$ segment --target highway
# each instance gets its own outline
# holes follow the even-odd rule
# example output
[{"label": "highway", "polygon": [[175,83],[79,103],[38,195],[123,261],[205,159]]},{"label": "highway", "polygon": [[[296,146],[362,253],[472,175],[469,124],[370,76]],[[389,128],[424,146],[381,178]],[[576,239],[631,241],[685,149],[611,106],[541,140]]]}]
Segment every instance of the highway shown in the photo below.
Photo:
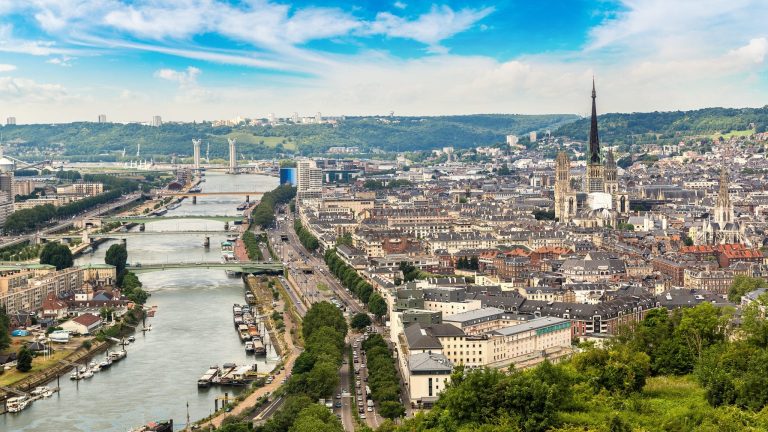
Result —
[{"label": "highway", "polygon": [[69,219],[59,221],[54,225],[44,229],[36,233],[24,235],[3,237],[0,240],[0,248],[11,246],[24,241],[28,241],[34,244],[36,235],[46,235],[58,232],[73,225],[75,221],[92,218],[112,211],[140,198],[141,193],[134,193],[124,196],[120,199],[111,203],[98,206],[94,209],[78,215]]},{"label": "highway", "polygon": [[[289,214],[286,220],[276,222],[276,228],[268,230],[268,234],[276,252],[281,257],[292,277],[298,283],[301,294],[311,303],[326,300],[329,295],[335,295],[351,314],[362,313],[367,313],[363,305],[348,292],[330,272],[323,259],[315,253],[309,253],[301,244],[293,227],[293,216]],[[357,403],[357,395],[342,398],[341,419],[345,429],[350,431],[354,430],[354,415],[360,415]],[[340,369],[341,384],[339,392],[344,393],[349,387],[349,383],[353,378],[352,371],[345,358],[345,362]],[[361,366],[365,364],[365,358],[358,341],[362,335],[350,333],[347,341],[351,346],[358,345],[354,350],[358,355]],[[383,419],[376,410],[369,413],[364,405],[367,425],[375,429],[382,423]],[[323,284],[331,289],[332,293],[327,291],[323,292],[317,289],[318,284]],[[360,372],[359,378],[363,381],[367,376],[367,370],[364,366]],[[363,401],[367,400],[364,381],[361,390]],[[289,242],[285,242],[280,240],[280,235],[288,235]],[[376,330],[381,333],[387,330],[381,326],[375,326]],[[307,268],[311,269],[312,273],[306,274],[300,269]]]}]

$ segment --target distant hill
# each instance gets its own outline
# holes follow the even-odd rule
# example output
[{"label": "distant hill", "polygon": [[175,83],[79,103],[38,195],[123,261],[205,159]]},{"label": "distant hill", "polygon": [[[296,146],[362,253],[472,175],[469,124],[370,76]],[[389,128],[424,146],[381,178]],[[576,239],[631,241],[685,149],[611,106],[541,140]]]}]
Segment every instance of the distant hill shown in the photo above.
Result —
[{"label": "distant hill", "polygon": [[[768,125],[768,106],[760,108],[743,108],[739,109],[719,108],[710,108],[686,111],[617,114],[605,114],[598,117],[601,143],[624,146],[646,143],[663,143],[676,142],[683,138],[692,137],[708,137],[732,134],[752,129],[753,124],[758,131],[764,131]],[[554,131],[554,135],[584,141],[588,139],[590,119],[584,118],[577,121],[563,125]]]},{"label": "distant hill", "polygon": [[192,151],[191,139],[203,138],[202,153],[209,142],[211,158],[227,158],[227,137],[233,137],[238,139],[238,151],[249,158],[267,158],[288,151],[304,154],[321,154],[331,146],[357,146],[366,152],[376,148],[385,151],[428,150],[449,146],[464,148],[503,142],[507,134],[523,134],[533,131],[553,130],[578,119],[576,115],[516,115],[490,114],[478,115],[427,117],[354,117],[343,120],[339,124],[260,126],[212,127],[210,123],[165,124],[160,127],[151,127],[134,124],[91,123],[87,122],[51,125],[28,125],[6,126],[1,129],[5,146],[9,154],[24,158],[41,158],[53,155],[79,160],[114,160],[125,148],[127,156],[134,156],[140,143],[142,157],[154,156],[160,158],[171,155],[190,156]]}]

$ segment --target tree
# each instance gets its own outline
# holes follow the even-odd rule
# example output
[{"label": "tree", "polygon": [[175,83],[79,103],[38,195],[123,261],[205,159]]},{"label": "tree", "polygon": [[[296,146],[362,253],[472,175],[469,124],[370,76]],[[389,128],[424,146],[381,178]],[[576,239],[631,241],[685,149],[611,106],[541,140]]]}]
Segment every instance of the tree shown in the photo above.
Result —
[{"label": "tree", "polygon": [[340,334],[342,338],[347,335],[347,324],[340,310],[328,302],[324,301],[315,304],[308,310],[304,318],[302,329],[302,333],[305,339],[308,339],[314,331],[319,329],[325,325],[334,329]]},{"label": "tree", "polygon": [[384,299],[377,293],[373,293],[369,298],[368,303],[368,309],[375,315],[379,318],[383,317],[387,312],[387,305]]},{"label": "tree", "polygon": [[759,288],[768,287],[768,283],[764,279],[760,278],[738,275],[734,279],[728,291],[728,298],[730,302],[738,303],[741,301],[741,297],[747,293],[755,290]]},{"label": "tree", "polygon": [[40,259],[40,264],[47,264],[55,266],[58,271],[73,266],[73,257],[69,247],[59,243],[50,242],[46,244],[41,252]]},{"label": "tree", "polygon": [[360,330],[367,327],[371,325],[372,321],[368,315],[364,313],[356,313],[352,318],[350,322],[351,327],[355,329]]},{"label": "tree", "polygon": [[128,253],[126,247],[121,244],[113,244],[107,251],[105,257],[105,263],[111,265],[115,266],[118,280],[118,285],[121,286],[123,281],[124,273],[127,263]]},{"label": "tree", "polygon": [[10,332],[10,320],[6,312],[5,307],[0,307],[0,352],[4,351],[9,347],[11,343]]},{"label": "tree", "polygon": [[729,314],[725,313],[708,302],[704,302],[693,308],[685,309],[677,330],[686,342],[692,351],[700,358],[703,350],[709,346],[724,340],[726,325],[729,319]]},{"label": "tree", "polygon": [[32,368],[32,364],[33,356],[31,351],[25,347],[22,347],[18,354],[17,359],[17,369],[21,372],[29,372]]},{"label": "tree", "polygon": [[405,413],[405,409],[402,404],[396,401],[386,401],[379,404],[379,413],[382,417],[393,420],[402,417]]}]

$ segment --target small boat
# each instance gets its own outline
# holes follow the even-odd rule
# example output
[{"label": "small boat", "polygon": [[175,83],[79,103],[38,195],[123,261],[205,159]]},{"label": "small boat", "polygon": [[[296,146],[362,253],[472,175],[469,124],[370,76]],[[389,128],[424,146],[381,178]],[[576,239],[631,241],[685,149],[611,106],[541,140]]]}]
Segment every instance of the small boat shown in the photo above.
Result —
[{"label": "small boat", "polygon": [[169,210],[173,210],[178,208],[182,205],[179,203],[174,203],[167,206],[168,211]]},{"label": "small boat", "polygon": [[83,368],[85,369],[81,369],[81,377],[84,379],[88,379],[92,377],[93,377],[94,373],[93,372],[90,368]]},{"label": "small boat", "polygon": [[266,348],[263,343],[263,342],[260,338],[253,341],[254,349],[254,354],[258,356],[259,355],[266,355]]},{"label": "small boat", "polygon": [[110,356],[113,362],[118,361],[126,357],[128,353],[124,350],[120,350],[122,351],[118,351],[110,353]]},{"label": "small boat", "polygon": [[254,343],[251,341],[247,341],[245,344],[245,349],[246,353],[252,354],[254,351]]},{"label": "small boat", "polygon": [[28,396],[19,396],[17,397],[9,398],[6,402],[7,411],[13,413],[19,412],[26,408],[30,401]]},{"label": "small boat", "polygon": [[241,211],[245,210],[249,207],[249,203],[248,202],[244,202],[239,205],[238,205],[236,209],[239,211]]},{"label": "small boat", "polygon": [[210,367],[206,373],[198,380],[197,384],[199,388],[205,388],[210,386],[213,379],[218,375],[219,369],[220,368],[216,365]]},{"label": "small boat", "polygon": [[43,396],[47,393],[50,392],[52,395],[53,391],[47,386],[38,386],[33,390],[29,393],[33,396]]},{"label": "small boat", "polygon": [[173,432],[173,420],[171,419],[169,420],[150,422],[143,426],[131,429],[129,432]]},{"label": "small boat", "polygon": [[109,357],[108,356],[105,360],[99,363],[99,366],[101,370],[109,368],[112,364],[112,359]]},{"label": "small boat", "polygon": [[93,364],[92,362],[93,366],[89,366],[89,368],[93,373],[97,373],[101,371],[101,369],[100,364]]},{"label": "small boat", "polygon": [[127,338],[128,342],[135,342],[136,339],[135,336],[130,336]]}]

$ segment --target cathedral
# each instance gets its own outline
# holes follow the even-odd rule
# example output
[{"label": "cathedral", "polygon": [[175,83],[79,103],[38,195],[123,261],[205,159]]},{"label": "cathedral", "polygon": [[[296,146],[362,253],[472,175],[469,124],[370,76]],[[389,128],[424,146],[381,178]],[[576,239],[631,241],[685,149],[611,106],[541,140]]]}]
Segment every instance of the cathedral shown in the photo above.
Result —
[{"label": "cathedral", "polygon": [[735,218],[734,211],[729,192],[729,177],[726,168],[723,167],[720,174],[719,189],[714,209],[714,220],[705,219],[701,228],[696,234],[695,239],[695,244],[721,244],[742,243],[749,244],[746,240],[742,226]]},{"label": "cathedral", "polygon": [[601,152],[599,138],[596,108],[596,93],[593,79],[592,98],[592,107],[587,165],[585,176],[582,182],[581,191],[575,190],[571,182],[570,169],[570,161],[566,153],[562,151],[558,153],[556,160],[555,191],[555,215],[558,221],[587,227],[616,226],[617,219],[629,213],[629,197],[627,193],[619,191],[618,169],[611,149],[605,155]]}]

